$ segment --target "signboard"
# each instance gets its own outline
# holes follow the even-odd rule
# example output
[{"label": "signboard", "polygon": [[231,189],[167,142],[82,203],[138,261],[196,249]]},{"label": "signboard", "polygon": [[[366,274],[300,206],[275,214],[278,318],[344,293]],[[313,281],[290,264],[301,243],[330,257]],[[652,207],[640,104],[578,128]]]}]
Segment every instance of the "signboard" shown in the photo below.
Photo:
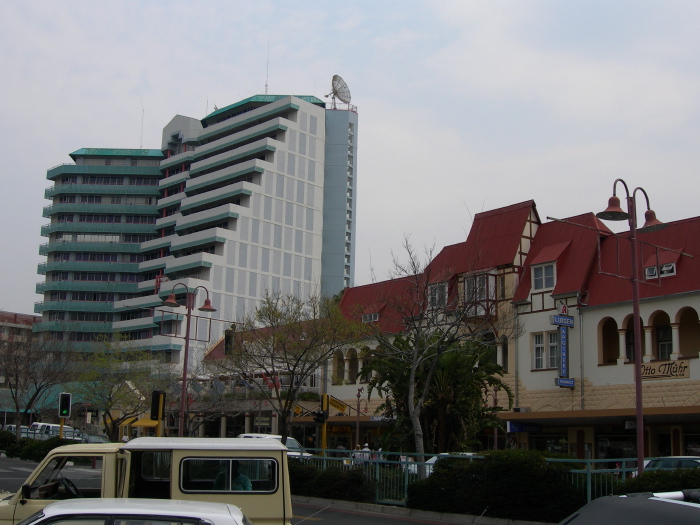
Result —
[{"label": "signboard", "polygon": [[294,415],[298,415],[297,416],[301,414],[304,408],[297,404],[295,404],[293,409]]},{"label": "signboard", "polygon": [[507,426],[506,430],[508,433],[519,432],[541,432],[542,429],[540,425],[529,423],[523,423],[519,422],[507,421]]},{"label": "signboard", "polygon": [[559,329],[560,351],[560,378],[568,378],[569,374],[568,367],[569,356],[568,355],[568,328],[565,326],[560,326]]},{"label": "signboard", "polygon": [[329,396],[329,405],[335,409],[340,412],[344,412],[348,407],[348,405],[341,401],[331,396]]},{"label": "signboard", "polygon": [[664,361],[649,363],[641,363],[642,380],[657,380],[680,379],[686,379],[690,378],[690,370],[688,360],[679,360],[675,361]]},{"label": "signboard", "polygon": [[561,377],[563,378],[555,378],[555,384],[560,387],[567,388],[571,388],[571,389],[575,388],[575,379],[571,378],[565,378]]},{"label": "signboard", "polygon": [[574,317],[567,316],[561,315],[551,315],[550,320],[551,324],[559,326],[574,327]]}]

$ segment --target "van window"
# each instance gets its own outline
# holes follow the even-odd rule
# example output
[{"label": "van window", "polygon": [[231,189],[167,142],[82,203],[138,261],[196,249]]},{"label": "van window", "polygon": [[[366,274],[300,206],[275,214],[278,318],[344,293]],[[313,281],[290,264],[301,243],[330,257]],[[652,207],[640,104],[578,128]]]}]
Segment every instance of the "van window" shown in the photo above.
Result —
[{"label": "van window", "polygon": [[167,499],[171,498],[170,481],[171,451],[133,451],[131,455],[128,496],[132,498],[142,498]]},{"label": "van window", "polygon": [[227,493],[244,492],[271,493],[276,491],[278,487],[278,466],[276,461],[272,459],[228,458],[186,458],[182,460],[181,471],[181,492],[194,493],[205,492],[210,493]]},{"label": "van window", "polygon": [[30,499],[62,500],[78,497],[89,497],[96,498],[101,497],[102,483],[103,457],[99,456],[60,456],[51,460],[32,483],[30,487]]}]

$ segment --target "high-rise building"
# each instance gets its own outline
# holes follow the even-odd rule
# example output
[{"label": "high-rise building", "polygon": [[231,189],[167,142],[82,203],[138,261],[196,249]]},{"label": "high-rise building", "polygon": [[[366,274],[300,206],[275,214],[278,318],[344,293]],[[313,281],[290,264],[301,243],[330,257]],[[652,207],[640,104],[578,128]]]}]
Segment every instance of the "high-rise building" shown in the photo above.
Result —
[{"label": "high-rise building", "polygon": [[[100,313],[90,309],[88,317],[70,314],[54,320],[58,312],[50,308],[58,299],[49,294],[73,290],[52,287],[53,274],[47,273],[47,282],[38,285],[46,300],[37,308],[44,313],[43,331],[77,333],[75,321],[83,320],[101,328],[79,330],[87,335],[74,340],[89,340],[89,334],[119,332],[139,346],[158,353],[166,361],[181,362],[183,316],[159,308],[172,289],[179,296],[203,285],[217,312],[210,316],[218,322],[192,322],[193,359],[231,323],[252,312],[266,293],[293,294],[305,299],[314,294],[333,295],[354,282],[357,111],[352,105],[327,110],[324,102],[313,96],[257,95],[217,110],[200,120],[177,115],[164,127],[161,151],[145,151],[161,164],[150,167],[149,176],[158,186],[151,186],[149,222],[132,234],[126,215],[120,216],[121,223],[108,223],[111,228],[80,230],[80,234],[143,235],[142,242],[133,248],[121,237],[115,242],[122,251],[130,248],[128,273],[135,281],[121,291],[121,270],[106,275],[94,257],[81,268],[66,268],[61,277],[72,280],[82,271],[105,302]],[[82,156],[77,156],[75,166],[49,170],[49,178],[57,180],[46,196],[55,200],[65,176],[73,175]],[[94,171],[115,169],[113,158],[94,156]],[[65,235],[57,211],[49,213],[52,223],[45,228]],[[110,199],[117,182],[108,185],[100,196]],[[50,266],[56,251],[45,248]],[[126,263],[125,254],[109,262]],[[84,194],[77,190],[71,194],[81,200]]]},{"label": "high-rise building", "polygon": [[137,283],[139,279],[140,243],[155,237],[156,205],[158,195],[159,163],[163,156],[159,150],[127,149],[81,149],[69,154],[76,164],[63,164],[47,170],[47,178],[55,183],[45,191],[45,197],[52,200],[52,204],[44,208],[43,215],[50,219],[50,223],[42,227],[42,235],[48,238],[48,242],[40,246],[40,255],[47,255],[47,261],[39,265],[38,273],[45,276],[45,281],[37,285],[36,292],[43,295],[43,301],[35,304],[35,313],[42,313],[42,322],[36,324],[33,330],[47,333],[52,340],[78,343],[92,341],[111,334],[114,315],[113,303],[138,295]]}]

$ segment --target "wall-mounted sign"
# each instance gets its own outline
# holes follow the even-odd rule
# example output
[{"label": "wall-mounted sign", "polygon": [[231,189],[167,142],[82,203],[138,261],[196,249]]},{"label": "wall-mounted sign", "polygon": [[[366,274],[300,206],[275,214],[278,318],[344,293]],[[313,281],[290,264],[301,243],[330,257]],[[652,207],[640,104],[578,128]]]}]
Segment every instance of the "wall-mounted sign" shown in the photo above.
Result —
[{"label": "wall-mounted sign", "polygon": [[642,378],[644,380],[686,379],[690,377],[689,361],[685,360],[679,360],[677,361],[664,361],[641,364]]},{"label": "wall-mounted sign", "polygon": [[550,320],[551,324],[559,326],[574,327],[574,317],[561,315],[551,315]]},{"label": "wall-mounted sign", "polygon": [[564,326],[559,326],[560,352],[560,378],[566,378],[569,376],[568,367],[569,358],[568,351],[568,327]]},{"label": "wall-mounted sign", "polygon": [[508,433],[517,432],[541,432],[542,428],[540,425],[529,423],[523,423],[519,422],[507,421],[506,424],[507,427],[506,430]]},{"label": "wall-mounted sign", "polygon": [[561,377],[563,378],[555,378],[555,384],[560,387],[565,388],[571,388],[571,389],[575,388],[575,379],[571,378],[565,378]]}]

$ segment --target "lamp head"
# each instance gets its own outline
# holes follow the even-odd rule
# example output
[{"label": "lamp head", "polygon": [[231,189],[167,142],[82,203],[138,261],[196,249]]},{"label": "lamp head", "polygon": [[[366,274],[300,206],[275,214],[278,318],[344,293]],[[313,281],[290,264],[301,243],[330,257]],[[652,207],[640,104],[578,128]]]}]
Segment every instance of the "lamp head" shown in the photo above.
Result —
[{"label": "lamp head", "polygon": [[664,228],[669,225],[663,223],[657,219],[654,210],[648,209],[645,213],[645,221],[644,226],[640,229],[646,232],[652,232],[657,231]]},{"label": "lamp head", "polygon": [[175,294],[171,292],[167,298],[167,299],[162,302],[163,307],[164,306],[173,307],[178,307],[181,305],[176,301]]},{"label": "lamp head", "polygon": [[210,298],[206,298],[203,306],[199,308],[199,311],[208,312],[215,312],[217,311],[211,304]]},{"label": "lamp head", "polygon": [[629,214],[623,210],[620,206],[620,199],[614,194],[609,200],[607,208],[603,211],[596,214],[596,217],[603,220],[610,220],[617,221],[626,220],[629,218]]}]

